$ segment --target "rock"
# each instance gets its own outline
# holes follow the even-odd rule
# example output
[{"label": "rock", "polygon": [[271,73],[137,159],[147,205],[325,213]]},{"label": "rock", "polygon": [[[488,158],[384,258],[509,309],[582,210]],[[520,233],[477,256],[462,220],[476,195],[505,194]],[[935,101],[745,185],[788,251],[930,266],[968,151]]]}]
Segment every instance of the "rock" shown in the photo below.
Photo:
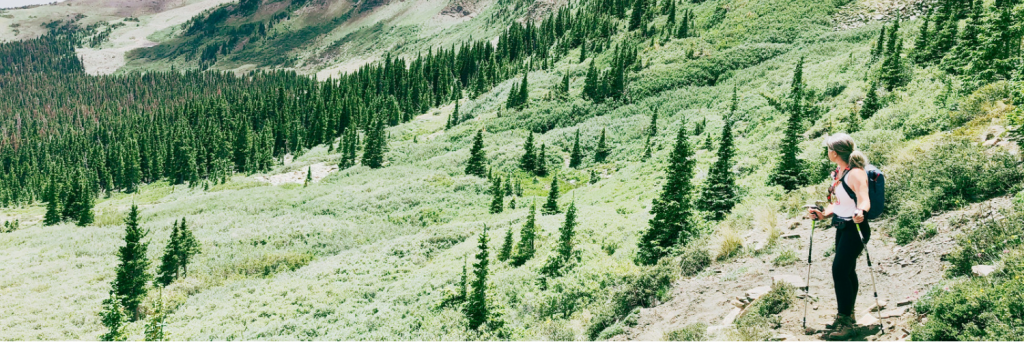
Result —
[{"label": "rock", "polygon": [[741,309],[738,308],[734,308],[723,320],[722,325],[729,325],[733,324],[733,323],[740,313]]},{"label": "rock", "polygon": [[791,230],[795,229],[801,226],[801,221],[799,220],[794,220],[788,224],[788,228]]},{"label": "rock", "polygon": [[990,265],[977,265],[972,267],[972,275],[980,277],[985,277],[989,275],[995,271],[995,267]]},{"label": "rock", "polygon": [[778,281],[786,282],[792,285],[798,289],[802,289],[807,287],[806,281],[802,278],[798,276],[794,275],[776,275],[772,277],[773,283]]},{"label": "rock", "polygon": [[748,300],[752,301],[757,299],[769,292],[771,288],[767,286],[760,287],[754,288],[745,292],[745,296]]},{"label": "rock", "polygon": [[901,301],[897,302],[897,306],[903,306],[911,304],[914,300],[910,298],[908,298]]},{"label": "rock", "polygon": [[882,318],[893,318],[900,317],[907,311],[907,307],[898,307],[898,308],[891,310],[882,312],[881,315]]},{"label": "rock", "polygon": [[746,307],[747,304],[735,299],[730,301],[731,302],[729,303],[738,308],[742,308]]},{"label": "rock", "polygon": [[865,314],[859,319],[855,322],[859,325],[865,326],[869,326],[879,324],[879,320],[869,312]]},{"label": "rock", "polygon": [[876,302],[878,303],[872,303],[868,311],[871,312],[875,312],[880,311],[886,307],[888,303],[884,300],[880,300]]},{"label": "rock", "polygon": [[800,234],[792,233],[787,233],[789,234],[784,234],[780,236],[780,238],[785,239],[795,239],[800,238],[801,235]]},{"label": "rock", "polygon": [[990,147],[996,145],[999,141],[999,139],[997,138],[992,138],[994,139],[987,140],[981,145],[985,147]]}]

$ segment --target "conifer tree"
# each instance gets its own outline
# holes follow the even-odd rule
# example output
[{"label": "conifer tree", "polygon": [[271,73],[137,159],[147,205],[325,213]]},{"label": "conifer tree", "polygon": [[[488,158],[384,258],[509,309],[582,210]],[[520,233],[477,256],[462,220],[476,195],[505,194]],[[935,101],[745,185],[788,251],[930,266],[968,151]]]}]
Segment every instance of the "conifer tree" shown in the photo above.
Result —
[{"label": "conifer tree", "polygon": [[504,194],[503,195],[507,197],[507,196],[511,196],[515,193],[513,191],[512,178],[513,178],[511,174],[509,174],[504,184],[503,190]]},{"label": "conifer tree", "polygon": [[930,31],[930,15],[925,15],[922,23],[920,26],[919,33],[915,42],[912,58],[915,63],[922,64],[928,62],[928,47]]},{"label": "conifer tree", "polygon": [[308,187],[309,183],[312,182],[312,176],[311,167],[310,165],[307,169],[307,175],[304,182],[304,187]]},{"label": "conifer tree", "polygon": [[157,297],[153,314],[148,317],[145,329],[145,341],[162,341],[166,338],[163,330],[165,317],[164,306],[162,296],[162,290],[161,295]]},{"label": "conifer tree", "polygon": [[483,141],[482,130],[479,130],[475,137],[470,153],[471,154],[466,166],[465,171],[466,175],[475,175],[479,177],[485,177],[487,170],[485,164],[485,153],[483,150]]},{"label": "conifer tree", "polygon": [[179,233],[178,253],[176,258],[177,263],[181,270],[180,275],[182,277],[187,277],[188,270],[188,266],[193,257],[201,252],[200,244],[195,237],[192,231],[188,226],[185,218],[183,217],[180,224]]},{"label": "conifer tree", "polygon": [[599,179],[595,171],[593,170],[590,171],[589,184],[596,184],[599,180]]},{"label": "conifer tree", "polygon": [[546,158],[546,147],[544,143],[542,143],[540,149],[539,153],[536,160],[536,164],[534,172],[537,176],[545,176],[548,172]]},{"label": "conifer tree", "polygon": [[501,177],[495,177],[492,183],[491,191],[493,198],[490,208],[490,213],[492,214],[501,213],[503,210],[504,204],[503,200],[504,196],[501,186]]},{"label": "conifer tree", "polygon": [[694,170],[694,162],[691,158],[692,152],[688,142],[686,124],[682,122],[676,139],[676,143],[669,159],[670,163],[667,172],[661,195],[653,201],[651,211],[654,216],[650,221],[648,229],[643,232],[639,241],[636,262],[645,265],[651,265],[655,263],[677,244],[685,244],[698,233],[690,221],[691,211],[690,196],[691,186]]},{"label": "conifer tree", "polygon": [[602,98],[599,92],[599,79],[600,75],[598,73],[594,63],[594,60],[592,59],[589,66],[584,85],[583,94],[585,99],[589,99],[595,102],[600,102]]},{"label": "conifer tree", "polygon": [[524,170],[529,172],[533,172],[536,168],[536,155],[534,149],[534,138],[532,130],[528,136],[524,144],[524,153],[520,161],[520,167]]},{"label": "conifer tree", "polygon": [[542,214],[547,215],[552,215],[557,214],[561,212],[558,206],[559,191],[558,186],[557,177],[552,177],[549,194],[546,202],[541,210]]},{"label": "conifer tree", "polygon": [[683,17],[677,30],[676,31],[676,38],[680,39],[684,39],[690,37],[690,22],[692,15],[689,10],[684,12]]},{"label": "conifer tree", "polygon": [[669,4],[666,9],[667,13],[666,26],[670,28],[674,26],[676,22],[676,8],[674,0],[669,0]]},{"label": "conifer tree", "polygon": [[[979,4],[973,6],[970,14],[965,22],[963,30],[960,33],[950,51],[943,57],[941,62],[942,66],[948,73],[957,74],[962,74],[969,71],[962,69],[972,62],[972,58],[979,46],[979,36],[981,32],[983,5]],[[934,52],[932,56],[940,56],[941,52]],[[928,63],[928,60],[923,61]]]},{"label": "conifer tree", "polygon": [[55,177],[51,177],[51,181],[45,196],[48,201],[44,217],[43,224],[46,226],[56,225],[62,221],[61,214],[62,208],[59,207],[60,200],[59,197],[60,190]]},{"label": "conifer tree", "polygon": [[566,220],[559,230],[559,239],[555,248],[555,254],[548,259],[541,272],[550,277],[555,277],[563,275],[566,269],[573,266],[575,261],[578,261],[578,252],[574,250],[574,241],[577,211],[574,200],[570,205],[566,213]]},{"label": "conifer tree", "polygon": [[139,315],[139,307],[147,292],[146,285],[152,277],[147,271],[150,263],[147,257],[148,243],[142,241],[149,232],[140,227],[138,207],[133,204],[125,221],[126,233],[124,238],[126,245],[119,248],[118,254],[119,262],[116,272],[116,276],[113,286],[114,291],[126,311],[131,314],[132,321],[137,320]]},{"label": "conifer tree", "polygon": [[657,126],[657,122],[658,118],[657,109],[656,111],[652,114],[651,121],[647,130],[645,145],[645,148],[643,153],[642,160],[646,160],[652,157],[654,147],[652,139],[656,136],[658,130]]},{"label": "conifer tree", "polygon": [[582,153],[580,149],[580,131],[581,130],[577,129],[573,146],[570,157],[569,167],[574,168],[578,168],[582,161]]},{"label": "conifer tree", "polygon": [[536,219],[536,200],[530,206],[527,220],[520,232],[520,240],[512,259],[513,261],[513,265],[517,267],[523,265],[534,256],[535,251]]},{"label": "conifer tree", "polygon": [[559,91],[563,96],[567,96],[569,94],[570,86],[570,79],[569,74],[567,71],[564,75],[560,85]]},{"label": "conifer tree", "polygon": [[579,63],[583,63],[587,58],[586,50],[587,44],[586,39],[583,39],[580,50]]},{"label": "conifer tree", "polygon": [[165,287],[169,285],[179,276],[180,266],[177,259],[181,249],[181,233],[178,225],[178,221],[175,221],[172,227],[169,243],[165,249],[164,254],[161,260],[161,264],[158,270],[157,283]]},{"label": "conifer tree", "polygon": [[861,127],[861,119],[859,114],[854,105],[850,110],[848,118],[848,127],[847,132],[852,133],[859,131]]},{"label": "conifer tree", "polygon": [[791,94],[791,99],[790,116],[783,136],[781,157],[773,172],[771,180],[772,184],[778,185],[782,186],[785,190],[790,191],[797,189],[803,182],[802,169],[803,165],[797,157],[799,150],[799,138],[803,113],[802,112],[803,88],[802,78],[803,58],[801,58],[798,63],[794,72]]},{"label": "conifer tree", "polygon": [[109,331],[99,337],[101,341],[125,341],[127,337],[125,333],[122,329],[126,321],[124,309],[121,303],[121,299],[117,297],[112,290],[109,297],[103,301],[103,311],[101,314],[101,322]]},{"label": "conifer tree", "polygon": [[645,26],[643,20],[645,12],[646,2],[645,0],[634,0],[631,13],[628,29],[632,31]]},{"label": "conifer tree", "polygon": [[729,213],[738,201],[735,189],[735,181],[732,169],[733,164],[731,159],[735,152],[733,147],[732,128],[732,118],[736,109],[737,97],[734,88],[733,102],[729,117],[727,118],[722,130],[717,160],[710,171],[699,202],[702,210],[710,212],[714,220],[722,220]]},{"label": "conifer tree", "polygon": [[515,197],[514,197],[510,200],[509,205],[509,209],[511,209],[513,210],[517,208],[516,201]]},{"label": "conifer tree", "polygon": [[507,261],[511,258],[512,254],[513,246],[513,230],[511,225],[507,230],[500,250],[496,258],[500,261]]},{"label": "conifer tree", "polygon": [[529,101],[528,74],[528,72],[524,72],[523,77],[517,98],[517,102],[516,107],[521,108],[527,105]]},{"label": "conifer tree", "polygon": [[362,159],[362,164],[374,169],[382,167],[384,159],[383,158],[387,142],[386,137],[386,133],[383,119],[377,119],[374,129],[368,134],[365,140],[365,144]]},{"label": "conifer tree", "polygon": [[603,127],[601,133],[598,143],[595,155],[595,161],[599,163],[604,162],[609,154],[609,149],[606,142],[606,131]]},{"label": "conifer tree", "polygon": [[872,50],[871,55],[873,60],[881,57],[884,51],[886,34],[886,28],[884,25],[881,30],[877,40]]},{"label": "conifer tree", "polygon": [[876,91],[877,87],[877,83],[873,80],[870,85],[863,103],[860,113],[861,118],[868,119],[872,117],[877,111],[881,109],[881,104]]},{"label": "conifer tree", "polygon": [[477,261],[474,265],[474,279],[472,288],[472,292],[469,296],[466,308],[466,315],[469,322],[469,328],[473,330],[478,329],[481,325],[487,321],[489,313],[486,294],[489,258],[488,245],[489,240],[487,227],[485,224],[483,230],[478,240],[478,248],[480,250],[476,256]]},{"label": "conifer tree", "polygon": [[881,67],[879,79],[884,87],[889,91],[907,84],[909,81],[908,71],[902,57],[902,53],[903,43],[898,34],[900,21],[898,15],[892,27],[889,31],[889,37],[886,44],[885,58]]}]

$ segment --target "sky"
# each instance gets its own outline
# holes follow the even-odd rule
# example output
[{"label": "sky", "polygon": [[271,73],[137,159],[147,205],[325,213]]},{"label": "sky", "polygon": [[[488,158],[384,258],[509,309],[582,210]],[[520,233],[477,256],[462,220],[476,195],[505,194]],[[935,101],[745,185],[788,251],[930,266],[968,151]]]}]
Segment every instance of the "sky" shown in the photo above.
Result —
[{"label": "sky", "polygon": [[19,7],[28,5],[45,4],[64,1],[65,0],[0,0],[0,8],[8,8]]}]

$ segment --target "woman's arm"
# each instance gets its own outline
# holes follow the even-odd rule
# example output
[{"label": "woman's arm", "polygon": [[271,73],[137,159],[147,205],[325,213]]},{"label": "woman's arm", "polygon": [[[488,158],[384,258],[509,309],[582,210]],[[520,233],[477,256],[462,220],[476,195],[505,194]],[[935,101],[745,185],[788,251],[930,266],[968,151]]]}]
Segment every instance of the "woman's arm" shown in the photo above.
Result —
[{"label": "woman's arm", "polygon": [[808,218],[818,219],[818,220],[827,218],[833,215],[833,204],[829,204],[828,206],[821,211],[814,209],[808,209]]},{"label": "woman's arm", "polygon": [[871,207],[866,171],[862,169],[851,169],[848,177],[851,181],[847,183],[856,196],[858,213],[853,218],[854,222],[859,223],[863,222],[864,218],[863,213],[870,211]]}]

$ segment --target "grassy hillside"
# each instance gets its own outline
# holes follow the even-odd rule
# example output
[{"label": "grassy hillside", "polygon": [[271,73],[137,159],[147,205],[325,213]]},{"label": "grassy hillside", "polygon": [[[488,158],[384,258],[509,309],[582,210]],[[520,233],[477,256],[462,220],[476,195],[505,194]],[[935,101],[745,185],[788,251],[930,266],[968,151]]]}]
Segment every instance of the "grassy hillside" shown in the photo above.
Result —
[{"label": "grassy hillside", "polygon": [[[874,116],[861,120],[856,112],[883,64],[871,55],[884,22],[836,31],[833,18],[848,1],[788,0],[710,0],[696,3],[678,2],[678,13],[693,11],[696,36],[679,39],[662,34],[668,15],[652,15],[650,35],[627,31],[629,17],[616,21],[614,34],[592,41],[612,46],[627,42],[638,46],[639,67],[628,72],[624,100],[599,103],[581,98],[591,58],[600,70],[613,67],[614,49],[593,50],[582,64],[578,46],[529,71],[529,102],[523,109],[506,109],[506,98],[522,76],[515,75],[477,96],[466,96],[458,101],[460,115],[471,118],[447,130],[445,124],[456,106],[450,102],[389,129],[385,168],[350,167],[311,184],[270,185],[243,173],[205,189],[160,181],[142,186],[136,194],[119,193],[97,200],[94,225],[80,228],[68,223],[43,226],[44,202],[0,210],[2,221],[20,220],[20,229],[0,235],[0,311],[18,313],[0,317],[1,339],[95,339],[106,331],[100,319],[101,302],[108,297],[129,205],[139,204],[155,270],[175,221],[186,217],[202,247],[187,277],[145,297],[143,311],[150,314],[159,295],[169,308],[165,331],[172,340],[228,339],[519,340],[608,339],[622,333],[632,311],[669,300],[673,282],[691,265],[691,251],[705,251],[721,265],[752,251],[751,245],[733,251],[727,243],[797,215],[803,204],[824,198],[824,135],[850,131],[860,147],[890,178],[891,208],[875,231],[902,243],[928,238],[922,222],[934,214],[1019,191],[1024,176],[1016,143],[981,145],[985,141],[1014,135],[1005,128],[1021,124],[1022,87],[1019,79],[978,85],[952,75],[935,65],[909,64],[910,81],[890,91],[880,90],[883,106]],[[174,35],[171,28],[158,46],[133,52],[128,70],[199,65],[192,54],[211,45],[230,42],[244,27],[287,13],[265,37],[217,56],[213,68],[231,69],[244,65],[306,68],[304,72],[343,70],[347,59],[371,60],[388,53],[412,55],[469,38],[488,39],[542,3],[502,12],[503,1],[475,3],[472,19],[438,19],[447,3],[407,1],[364,10],[347,2],[293,7],[294,1],[269,2],[247,16],[228,16],[206,35]],[[733,90],[739,99],[734,117],[736,191],[741,201],[722,222],[695,217],[701,236],[652,267],[634,263],[639,235],[647,228],[653,199],[660,194],[676,133],[706,123],[702,133],[687,137],[695,149],[695,188],[701,189],[716,158],[719,131],[726,122]],[[558,177],[563,212],[573,201],[579,211],[575,242],[581,261],[563,277],[547,278],[539,271],[554,250],[565,215],[537,215],[537,255],[520,267],[492,259],[487,290],[492,316],[483,328],[470,330],[461,304],[443,305],[458,289],[464,264],[472,270],[480,232],[487,225],[493,257],[510,229],[518,242],[530,203],[546,201],[552,177]],[[803,58],[808,110],[800,125],[799,155],[812,182],[790,192],[768,181],[778,161],[789,114],[783,110],[797,62]],[[489,180],[464,173],[474,134],[482,129],[489,172],[521,181],[524,194],[514,197],[518,207],[490,214]],[[992,301],[1019,293],[1019,245],[1007,245],[1007,275],[995,283],[964,279],[972,265],[1000,261],[999,254],[973,259],[964,251],[949,281],[966,296],[977,288],[995,287],[1002,291]],[[321,145],[302,151],[291,163],[276,162],[269,174],[299,172],[316,163],[338,164],[340,151]],[[529,133],[546,146],[550,174],[539,178],[518,168]],[[914,335],[942,339],[957,326],[936,313]],[[948,307],[969,312],[954,295],[937,292],[918,311],[933,312]],[[658,113],[658,134],[652,138],[653,158],[642,160],[651,114]],[[566,167],[577,130],[585,159],[579,168]],[[606,130],[611,153],[603,163],[593,159],[601,129]],[[953,336],[1004,339],[1019,338],[1019,323],[987,319],[1014,328],[1003,334]],[[921,20],[905,21],[900,34],[910,52]],[[130,339],[142,339],[146,323],[142,319],[127,326]],[[566,73],[571,78],[568,95],[556,90]],[[1015,318],[1019,307],[991,304]]]}]

